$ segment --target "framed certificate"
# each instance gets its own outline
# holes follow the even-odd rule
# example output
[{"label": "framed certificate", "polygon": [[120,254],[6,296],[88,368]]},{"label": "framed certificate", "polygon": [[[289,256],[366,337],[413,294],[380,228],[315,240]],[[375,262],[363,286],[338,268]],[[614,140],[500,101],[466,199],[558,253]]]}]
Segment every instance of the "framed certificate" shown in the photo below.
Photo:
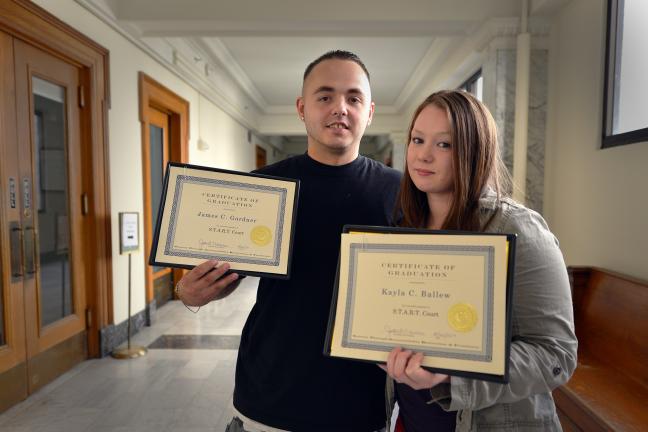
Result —
[{"label": "framed certificate", "polygon": [[390,351],[397,346],[425,354],[423,366],[435,372],[499,382],[508,382],[508,361],[510,345],[510,312],[515,250],[515,235],[356,226],[345,226],[342,236],[338,271],[325,346],[325,355],[376,362],[385,362]]},{"label": "framed certificate", "polygon": [[289,278],[292,246],[299,188],[298,180],[279,178],[169,162],[166,172],[162,197],[149,261],[150,265],[190,268],[212,258],[230,263],[232,271],[247,275],[281,278]]}]

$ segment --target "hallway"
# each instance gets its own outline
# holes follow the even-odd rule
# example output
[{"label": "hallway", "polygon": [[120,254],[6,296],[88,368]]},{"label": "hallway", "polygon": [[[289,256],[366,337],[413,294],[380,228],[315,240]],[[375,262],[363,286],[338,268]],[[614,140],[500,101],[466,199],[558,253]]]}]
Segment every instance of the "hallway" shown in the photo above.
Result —
[{"label": "hallway", "polygon": [[[230,298],[207,305],[195,315],[177,301],[166,302],[182,272],[148,265],[163,197],[168,162],[245,174],[307,152],[310,143],[316,145],[309,118],[296,110],[296,98],[304,98],[304,76],[313,60],[331,50],[349,50],[360,57],[370,78],[371,119],[354,140],[358,153],[404,172],[415,110],[427,96],[443,89],[466,90],[485,104],[498,128],[497,140],[507,169],[514,175],[514,198],[540,214],[557,240],[566,265],[648,281],[648,169],[648,55],[648,0],[424,0],[303,2],[295,0],[238,2],[191,0],[0,0],[0,431],[222,431],[229,419],[240,333],[256,297],[258,278],[247,278]],[[600,329],[583,324],[579,314],[575,328],[597,341],[580,349],[600,353],[601,364],[613,367],[648,392],[646,369],[639,359],[648,358],[648,325],[624,324],[608,319],[631,356],[600,337]],[[624,405],[629,391],[618,391],[617,405],[600,400],[597,383],[616,389],[620,381],[604,370],[599,377],[573,381],[593,394],[586,403],[555,399],[566,420],[587,431],[591,421],[613,430],[617,415],[648,424],[648,411]],[[132,344],[148,347],[148,355],[135,360],[116,360],[106,354],[123,345],[129,308],[138,328],[149,316],[153,323],[134,334]],[[628,316],[627,307],[644,304],[636,300],[620,301],[629,291],[615,288],[614,300],[589,318]],[[322,412],[312,418],[318,421],[333,412],[326,405],[295,397]],[[574,308],[594,304],[572,289]],[[296,329],[307,328],[275,312],[277,322]],[[255,378],[262,396],[277,387]],[[621,367],[609,355],[627,357],[634,367]],[[275,342],[266,350],[284,357],[292,359]],[[263,375],[286,381],[275,366]]]},{"label": "hallway", "polygon": [[246,278],[230,297],[203,307],[197,314],[193,314],[177,301],[170,302],[159,310],[151,327],[145,327],[133,337],[132,344],[150,347],[147,356],[131,360],[116,360],[111,357],[87,360],[46,386],[28,399],[0,415],[0,429],[4,432],[46,432],[66,431],[71,432],[94,431],[99,432],[154,431],[158,432],[175,431],[223,431],[229,418],[239,335],[256,297],[257,278]]}]

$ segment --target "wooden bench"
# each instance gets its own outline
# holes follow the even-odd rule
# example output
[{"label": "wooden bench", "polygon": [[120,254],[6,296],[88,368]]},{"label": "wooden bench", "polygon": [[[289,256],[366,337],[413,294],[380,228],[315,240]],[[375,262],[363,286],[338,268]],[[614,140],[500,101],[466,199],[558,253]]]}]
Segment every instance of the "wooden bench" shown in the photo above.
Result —
[{"label": "wooden bench", "polygon": [[572,283],[576,333],[579,341],[578,356],[578,366],[571,380],[553,392],[561,422],[565,431],[648,431],[648,283],[598,268],[582,267],[569,267]]}]

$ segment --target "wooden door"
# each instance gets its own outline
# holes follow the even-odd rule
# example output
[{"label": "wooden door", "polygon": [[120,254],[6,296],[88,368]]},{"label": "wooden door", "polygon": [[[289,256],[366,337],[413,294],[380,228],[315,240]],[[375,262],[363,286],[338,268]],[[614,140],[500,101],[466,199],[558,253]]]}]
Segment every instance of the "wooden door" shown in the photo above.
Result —
[{"label": "wooden door", "polygon": [[[188,156],[189,103],[141,71],[139,77],[140,101],[140,120],[142,127],[142,147],[144,198],[144,229],[146,250],[150,252],[161,194],[162,183],[167,161],[187,163]],[[181,278],[185,270],[152,267],[148,265],[148,256],[146,256],[146,293],[147,309],[151,306],[151,310],[167,301],[172,296],[173,282]]]},{"label": "wooden door", "polygon": [[[18,169],[18,150],[16,135],[15,91],[2,91],[0,104],[4,107],[0,121],[0,187],[2,194],[0,205],[0,261],[0,389],[0,412],[28,396],[25,336],[23,274],[23,238],[24,234],[21,223],[20,173]],[[13,38],[0,31],[0,64],[2,79],[2,89],[15,89],[13,50]]]},{"label": "wooden door", "polygon": [[0,142],[2,158],[3,190],[9,193],[2,197],[10,204],[0,206],[0,218],[9,235],[2,235],[2,268],[4,323],[0,325],[4,330],[0,350],[0,388],[16,389],[17,393],[9,395],[3,390],[0,399],[0,408],[24,398],[73,366],[87,358],[86,301],[85,293],[87,257],[86,244],[88,200],[84,192],[83,179],[92,174],[84,169],[82,138],[83,90],[81,69],[28,44],[3,33],[1,37],[3,75],[10,82],[2,82],[3,89],[13,88],[13,92],[3,92],[5,107],[14,106],[3,111],[5,139]]},{"label": "wooden door", "polygon": [[256,154],[256,169],[264,168],[267,164],[267,153],[265,149],[257,145],[255,146]]}]

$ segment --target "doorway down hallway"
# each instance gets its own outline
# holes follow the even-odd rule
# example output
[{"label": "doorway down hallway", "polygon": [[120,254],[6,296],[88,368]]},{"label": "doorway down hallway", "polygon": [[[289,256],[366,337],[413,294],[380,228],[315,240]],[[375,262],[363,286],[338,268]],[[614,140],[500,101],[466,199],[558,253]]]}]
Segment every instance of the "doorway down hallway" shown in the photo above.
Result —
[{"label": "doorway down hallway", "polygon": [[143,329],[130,340],[132,344],[148,347],[148,353],[143,357],[130,360],[118,360],[108,357],[84,361],[32,395],[26,400],[0,415],[0,429],[4,432],[68,432],[185,431],[190,432],[223,431],[231,416],[230,410],[238,345],[242,328],[256,297],[257,278],[247,277],[234,293],[224,300],[213,302],[194,314],[177,301],[171,301],[157,311],[153,325]]}]

